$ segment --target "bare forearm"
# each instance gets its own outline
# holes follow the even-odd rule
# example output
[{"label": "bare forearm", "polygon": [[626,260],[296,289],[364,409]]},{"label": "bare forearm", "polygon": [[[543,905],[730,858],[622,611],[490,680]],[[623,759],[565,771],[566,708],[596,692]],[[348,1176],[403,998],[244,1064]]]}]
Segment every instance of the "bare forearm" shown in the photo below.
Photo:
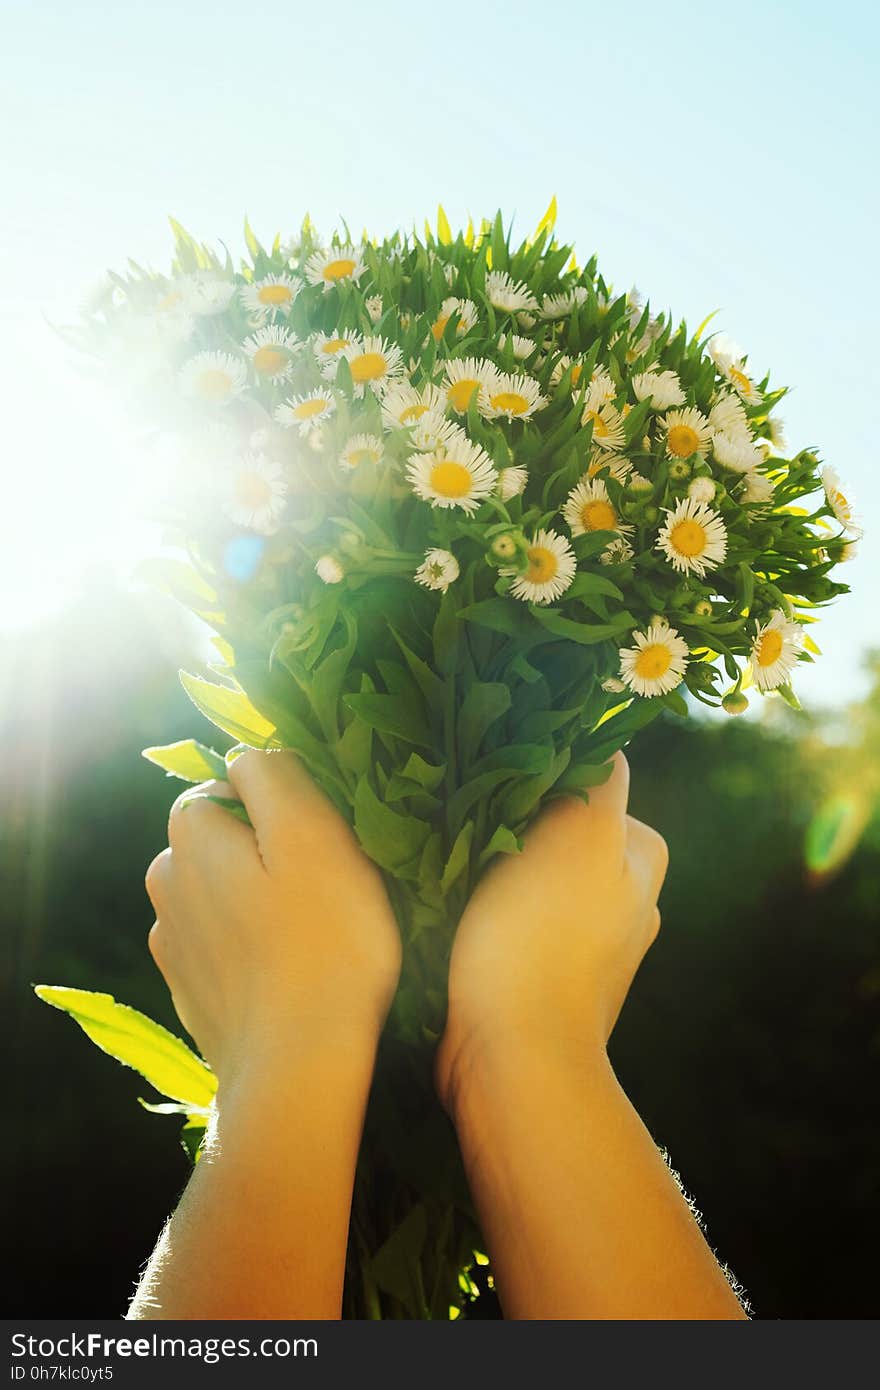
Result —
[{"label": "bare forearm", "polygon": [[515,1043],[509,1049],[486,1053],[459,1071],[451,1101],[467,1172],[493,1262],[502,1305],[507,1317],[535,1319],[731,1319],[745,1316],[657,1148],[617,1082],[603,1051],[574,1055],[560,1044],[529,1050]]},{"label": "bare forearm", "polygon": [[128,1315],[135,1319],[339,1318],[352,1186],[373,1061],[373,1048],[359,1043],[325,1048],[292,1049],[284,1062],[246,1069],[218,1093],[217,1109],[205,1152],[148,1265]]}]

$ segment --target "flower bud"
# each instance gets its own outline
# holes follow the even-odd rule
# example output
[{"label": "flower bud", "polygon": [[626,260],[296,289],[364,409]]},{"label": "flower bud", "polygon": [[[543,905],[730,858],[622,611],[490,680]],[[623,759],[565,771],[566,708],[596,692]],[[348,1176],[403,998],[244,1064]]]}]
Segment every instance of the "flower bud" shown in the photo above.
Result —
[{"label": "flower bud", "polygon": [[749,702],[747,698],[739,689],[726,695],[722,701],[722,707],[727,714],[734,716],[742,714],[748,708]]},{"label": "flower bud", "polygon": [[339,583],[344,579],[345,571],[337,558],[330,554],[320,556],[315,565],[315,571],[320,579],[327,584],[334,584]]},{"label": "flower bud", "polygon": [[668,470],[668,476],[674,481],[683,481],[689,477],[691,473],[691,468],[685,459],[676,459],[670,462]]},{"label": "flower bud", "polygon": [[713,611],[713,605],[707,600],[700,600],[694,604],[694,613],[699,616],[704,617],[708,617],[712,615]]},{"label": "flower bud", "polygon": [[645,524],[650,525],[656,524],[659,519],[659,509],[653,505],[642,508],[642,517]]}]

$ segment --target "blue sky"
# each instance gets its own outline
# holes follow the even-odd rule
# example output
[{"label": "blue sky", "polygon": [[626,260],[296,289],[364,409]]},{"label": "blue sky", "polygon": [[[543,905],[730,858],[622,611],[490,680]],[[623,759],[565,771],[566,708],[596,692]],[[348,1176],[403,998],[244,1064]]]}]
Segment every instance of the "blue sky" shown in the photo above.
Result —
[{"label": "blue sky", "polygon": [[597,250],[604,274],[622,288],[633,284],[695,326],[708,313],[749,352],[753,366],[796,388],[782,410],[793,447],[815,444],[844,477],[870,530],[859,558],[845,570],[857,593],[827,613],[816,634],[825,657],[798,680],[802,698],[835,703],[859,688],[859,652],[880,634],[868,596],[880,587],[877,535],[880,481],[870,419],[878,398],[875,261],[878,196],[870,146],[877,124],[878,11],[858,3],[625,4],[356,4],[343,0],[323,6],[256,0],[246,6],[154,3],[145,11],[105,5],[2,2],[6,70],[0,89],[0,120],[7,135],[0,221],[0,374],[8,399],[0,468],[10,470],[0,522],[0,623],[38,615],[97,554],[121,564],[142,535],[130,520],[124,421],[76,373],[40,315],[64,319],[102,269],[132,256],[160,267],[170,258],[166,214],[171,212],[203,240],[223,239],[238,255],[244,213],[264,239],[297,226],[305,210],[328,232],[340,215],[379,234],[424,218],[442,201],[453,223],[502,208],[525,234],[557,193],[560,235],[576,244],[581,260]]}]

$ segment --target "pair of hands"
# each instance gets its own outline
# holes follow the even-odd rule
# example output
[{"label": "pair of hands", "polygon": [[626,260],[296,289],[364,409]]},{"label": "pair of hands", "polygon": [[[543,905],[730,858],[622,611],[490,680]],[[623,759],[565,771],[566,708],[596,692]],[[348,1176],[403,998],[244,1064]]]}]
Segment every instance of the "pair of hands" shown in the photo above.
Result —
[{"label": "pair of hands", "polygon": [[[307,1032],[312,1039],[375,1046],[396,988],[401,964],[401,941],[379,872],[361,850],[351,829],[292,754],[247,751],[229,764],[229,783],[212,783],[184,792],[171,807],[168,847],[150,865],[145,883],[157,916],[148,943],[171,992],[178,1015],[224,1087],[244,1070],[282,1060],[286,1050]],[[459,923],[450,964],[448,1022],[438,1053],[436,1074],[440,1098],[452,1110],[459,1081],[487,1049],[506,1047],[506,1039],[603,1051],[634,975],[660,924],[656,903],[668,861],[662,837],[626,814],[629,775],[626,760],[618,753],[610,781],[590,794],[589,805],[570,797],[551,802],[528,831],[522,855],[496,861],[481,880]],[[237,796],[248,810],[252,829],[206,796]]]}]

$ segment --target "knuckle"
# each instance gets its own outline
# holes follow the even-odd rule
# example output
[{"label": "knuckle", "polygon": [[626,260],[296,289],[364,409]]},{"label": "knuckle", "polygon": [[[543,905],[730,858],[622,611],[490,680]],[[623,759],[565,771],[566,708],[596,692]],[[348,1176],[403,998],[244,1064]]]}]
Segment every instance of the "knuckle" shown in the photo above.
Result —
[{"label": "knuckle", "polygon": [[661,926],[661,914],[658,908],[655,907],[650,918],[648,938],[648,945],[653,944],[656,940],[659,934]]},{"label": "knuckle", "polygon": [[158,918],[149,931],[147,940],[148,948],[154,962],[164,975],[166,956],[166,935]]},{"label": "knuckle", "polygon": [[155,856],[148,866],[145,875],[145,885],[147,893],[151,900],[155,902],[158,897],[162,895],[166,887],[171,855],[170,849],[165,849]]}]

